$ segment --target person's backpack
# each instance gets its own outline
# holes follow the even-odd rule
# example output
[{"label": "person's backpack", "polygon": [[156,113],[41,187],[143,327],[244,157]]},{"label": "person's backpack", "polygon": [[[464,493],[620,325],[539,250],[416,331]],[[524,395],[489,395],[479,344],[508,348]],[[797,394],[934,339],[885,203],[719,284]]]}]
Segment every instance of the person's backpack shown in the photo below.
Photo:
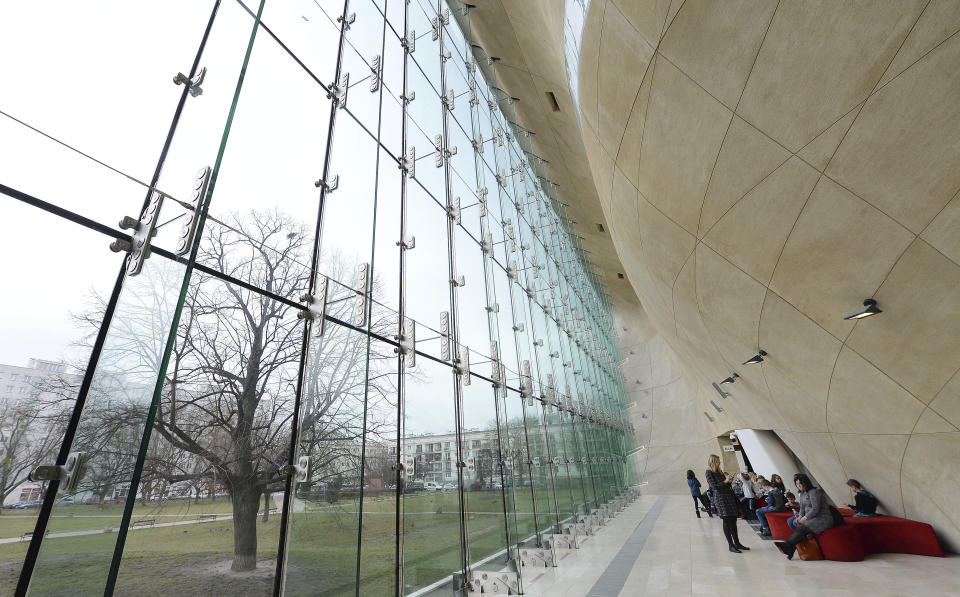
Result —
[{"label": "person's backpack", "polygon": [[843,516],[836,507],[830,505],[829,510],[833,520],[833,526],[841,526],[845,524],[845,521]]}]

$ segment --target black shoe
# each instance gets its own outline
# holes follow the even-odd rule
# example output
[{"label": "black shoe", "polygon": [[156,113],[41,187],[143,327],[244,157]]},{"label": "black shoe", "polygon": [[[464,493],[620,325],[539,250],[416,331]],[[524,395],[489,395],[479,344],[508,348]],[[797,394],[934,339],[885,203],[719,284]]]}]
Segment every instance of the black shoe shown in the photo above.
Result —
[{"label": "black shoe", "polygon": [[776,547],[785,555],[787,556],[788,560],[792,560],[796,547],[785,542],[779,541],[775,543]]},{"label": "black shoe", "polygon": [[730,545],[729,547],[729,551],[735,553],[742,553],[736,546]]},{"label": "black shoe", "polygon": [[748,551],[751,549],[747,547],[739,544],[738,543],[735,547],[740,550],[744,551]]},{"label": "black shoe", "polygon": [[700,514],[698,513],[697,512],[697,516],[698,520],[700,518],[702,518]]}]

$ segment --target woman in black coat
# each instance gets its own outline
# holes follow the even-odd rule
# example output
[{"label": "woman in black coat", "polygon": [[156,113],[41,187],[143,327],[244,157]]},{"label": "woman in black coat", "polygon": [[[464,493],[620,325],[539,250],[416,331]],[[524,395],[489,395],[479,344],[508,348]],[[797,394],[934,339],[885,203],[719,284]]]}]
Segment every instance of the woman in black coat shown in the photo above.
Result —
[{"label": "woman in black coat", "polygon": [[719,515],[723,522],[723,529],[724,535],[727,540],[730,552],[739,553],[749,549],[740,543],[736,524],[739,516],[738,501],[731,485],[733,478],[720,470],[720,459],[718,455],[711,455],[708,460],[708,468],[705,472],[706,479],[714,494],[713,499]]}]

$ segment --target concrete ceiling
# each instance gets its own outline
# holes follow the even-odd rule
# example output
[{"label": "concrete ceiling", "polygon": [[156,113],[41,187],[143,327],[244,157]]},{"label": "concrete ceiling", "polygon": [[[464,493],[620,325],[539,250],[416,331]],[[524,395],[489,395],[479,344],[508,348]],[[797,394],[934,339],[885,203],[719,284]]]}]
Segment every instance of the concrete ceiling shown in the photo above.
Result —
[{"label": "concrete ceiling", "polygon": [[[499,58],[494,68],[498,86],[520,100],[513,105],[520,125],[536,134],[531,139],[534,153],[547,160],[546,177],[559,185],[557,192],[559,200],[569,206],[568,216],[574,222],[573,231],[582,238],[582,243],[595,272],[611,298],[632,302],[637,301],[627,280],[617,276],[624,273],[611,238],[585,151],[577,112],[568,88],[563,49],[563,2],[559,0],[480,0],[469,12],[472,39],[489,55]],[[560,110],[554,110],[548,98],[548,91],[554,94]]]},{"label": "concrete ceiling", "polygon": [[[960,491],[960,100],[960,1],[910,0],[877,3],[744,1],[592,0],[580,60],[581,134],[565,84],[561,29],[563,1],[476,1],[473,36],[492,54],[502,58],[496,69],[507,91],[518,97],[523,125],[537,133],[538,152],[551,161],[551,171],[606,284],[625,271],[632,294],[613,283],[626,347],[637,355],[637,387],[630,388],[649,419],[637,427],[651,448],[645,465],[648,479],[670,470],[662,490],[672,489],[672,472],[702,465],[683,461],[720,434],[735,428],[775,429],[836,500],[844,499],[843,481],[853,475],[874,489],[889,512],[930,521],[953,548],[960,546],[960,515],[951,501]],[[709,384],[737,371],[741,376],[718,413],[708,403],[719,398]],[[884,313],[856,322],[842,319],[869,297],[875,297]],[[740,366],[761,348],[770,354],[761,366]],[[544,91],[554,91],[562,110],[551,112]]]}]

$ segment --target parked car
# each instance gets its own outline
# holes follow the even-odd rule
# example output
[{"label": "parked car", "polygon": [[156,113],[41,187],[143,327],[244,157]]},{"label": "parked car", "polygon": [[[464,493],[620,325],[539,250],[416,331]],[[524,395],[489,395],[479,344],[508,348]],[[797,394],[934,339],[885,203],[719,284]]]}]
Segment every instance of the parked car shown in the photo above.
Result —
[{"label": "parked car", "polygon": [[428,491],[435,491],[441,489],[441,485],[435,482],[429,481],[424,483],[424,487],[423,488]]},{"label": "parked car", "polygon": [[447,483],[443,485],[442,484],[442,489],[445,490],[456,490],[457,488],[457,484],[455,483]]}]

